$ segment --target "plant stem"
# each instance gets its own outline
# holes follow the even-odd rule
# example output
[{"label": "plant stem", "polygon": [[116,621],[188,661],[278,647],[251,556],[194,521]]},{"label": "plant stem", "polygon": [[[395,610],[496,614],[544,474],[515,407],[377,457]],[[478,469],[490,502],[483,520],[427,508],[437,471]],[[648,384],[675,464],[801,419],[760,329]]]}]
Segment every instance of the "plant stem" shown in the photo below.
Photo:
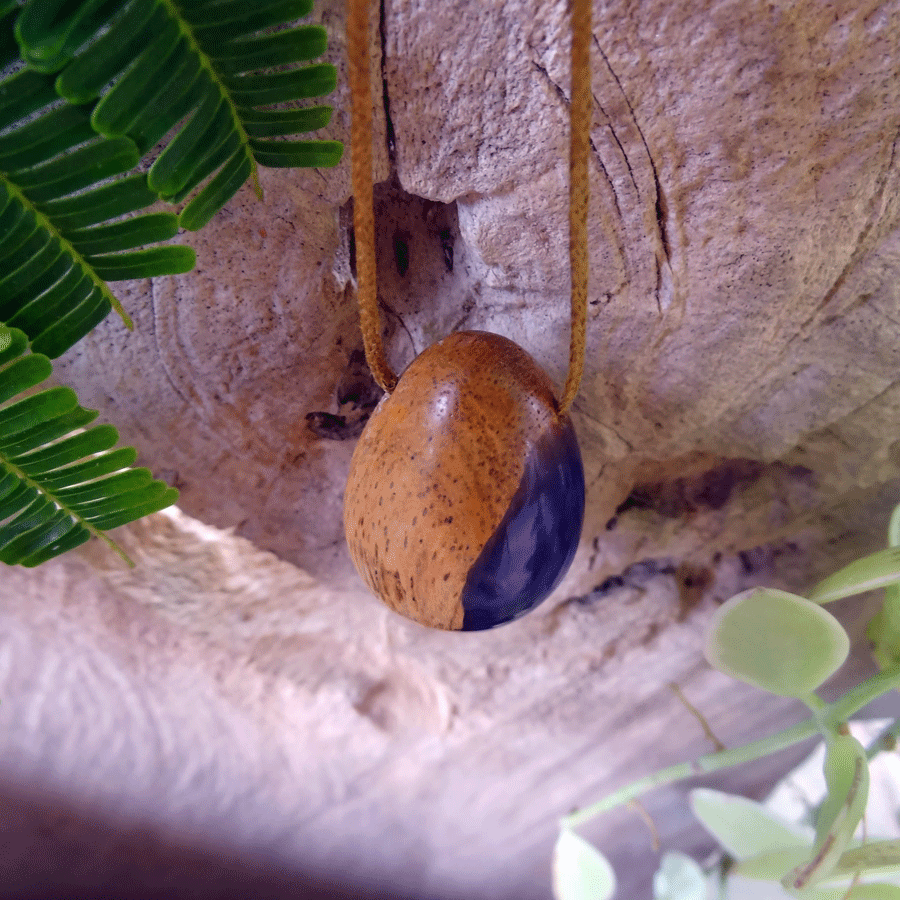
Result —
[{"label": "plant stem", "polygon": [[815,694],[811,692],[810,694],[797,698],[809,708],[818,727],[823,736],[827,740],[829,734],[834,730],[825,724],[824,718],[829,713],[829,705]]},{"label": "plant stem", "polygon": [[562,818],[561,827],[575,828],[597,816],[629,802],[652,789],[687,778],[716,771],[761,758],[792,746],[816,735],[821,725],[834,728],[872,701],[890,690],[900,687],[900,666],[877,674],[848,692],[832,703],[824,705],[817,718],[811,718],[778,733],[740,747],[701,756],[694,760],[665,768],[635,781],[606,796],[596,803]]},{"label": "plant stem", "polygon": [[867,749],[867,757],[871,762],[880,752],[889,752],[896,749],[897,741],[900,736],[900,720],[895,720],[890,726],[886,727],[870,745]]}]

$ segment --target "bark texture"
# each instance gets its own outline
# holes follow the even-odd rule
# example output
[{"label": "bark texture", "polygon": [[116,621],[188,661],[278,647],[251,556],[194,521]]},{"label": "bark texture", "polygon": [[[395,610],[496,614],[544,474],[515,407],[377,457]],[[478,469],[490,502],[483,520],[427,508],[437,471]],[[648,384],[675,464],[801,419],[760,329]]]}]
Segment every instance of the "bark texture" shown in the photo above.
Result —
[{"label": "bark texture", "polygon": [[[546,897],[554,818],[572,806],[661,764],[704,750],[702,733],[665,685],[676,680],[730,744],[775,729],[799,712],[708,673],[700,653],[704,622],[717,602],[759,579],[800,592],[848,557],[881,546],[887,514],[900,493],[900,2],[791,2],[594,3],[590,306],[587,372],[572,415],[581,440],[588,487],[585,532],[573,569],[552,599],[524,621],[482,636],[434,634],[395,618],[366,594],[348,559],[342,531],[342,492],[361,418],[377,399],[361,362],[350,252],[348,170],[263,172],[264,205],[246,189],[192,242],[200,260],[190,276],[127,284],[119,293],[138,326],[129,335],[111,318],[62,360],[56,372],[141,450],[141,461],[181,489],[184,512],[234,535],[212,537],[199,526],[163,516],[125,531],[141,566],[125,573],[93,547],[34,573],[3,573],[2,768],[9,783],[27,781],[190,832],[213,834],[314,874],[421,897]],[[460,328],[496,331],[522,344],[562,386],[568,352],[566,3],[386,0],[372,11],[379,285],[388,352],[399,370],[432,342]],[[591,833],[621,866],[624,897],[643,895],[655,862],[646,835],[616,815]],[[679,791],[649,801],[669,847],[698,845]],[[320,0],[316,14],[330,28],[330,57],[343,72],[342,3]],[[348,138],[348,102],[342,85],[328,137]],[[776,770],[764,767],[731,784],[760,787]],[[858,639],[866,618],[857,604],[845,611]]]}]

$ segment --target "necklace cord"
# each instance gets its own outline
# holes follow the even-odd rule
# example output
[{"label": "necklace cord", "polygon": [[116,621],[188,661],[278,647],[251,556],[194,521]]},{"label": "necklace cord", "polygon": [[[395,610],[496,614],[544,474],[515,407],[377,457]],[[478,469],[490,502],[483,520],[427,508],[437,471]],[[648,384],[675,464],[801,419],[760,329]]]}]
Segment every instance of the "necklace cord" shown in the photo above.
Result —
[{"label": "necklace cord", "polygon": [[348,73],[351,97],[351,173],[354,202],[353,209],[356,261],[357,293],[365,355],[375,381],[388,393],[392,392],[398,379],[387,360],[383,345],[377,292],[376,254],[373,191],[372,118],[372,104],[369,49],[370,0],[347,0],[347,27]]},{"label": "necklace cord", "polygon": [[[372,161],[372,105],[369,60],[369,0],[347,0],[347,42],[351,99],[351,160],[358,301],[365,356],[376,382],[388,393],[393,391],[398,379],[387,360],[382,341],[377,293]],[[572,45],[571,52],[570,148],[569,157],[569,249],[571,273],[571,332],[568,374],[559,405],[561,414],[567,414],[575,399],[583,376],[586,342],[587,294],[589,270],[587,224],[589,187],[588,168],[592,102],[590,62],[591,20],[591,0],[570,0]]]},{"label": "necklace cord", "polygon": [[566,415],[575,400],[582,378],[585,358],[589,268],[587,226],[589,190],[589,152],[592,115],[592,93],[590,59],[590,44],[592,36],[591,15],[591,0],[571,0],[571,81],[569,179],[569,248],[571,275],[571,331],[568,375],[560,402],[560,412]]}]

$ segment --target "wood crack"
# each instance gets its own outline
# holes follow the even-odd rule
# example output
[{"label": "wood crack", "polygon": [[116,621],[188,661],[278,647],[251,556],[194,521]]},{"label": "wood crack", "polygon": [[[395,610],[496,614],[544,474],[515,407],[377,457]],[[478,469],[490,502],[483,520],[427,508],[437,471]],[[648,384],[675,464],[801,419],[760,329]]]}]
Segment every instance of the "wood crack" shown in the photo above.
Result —
[{"label": "wood crack", "polygon": [[[604,164],[594,141],[590,139],[591,150],[598,165],[606,180],[611,192],[616,212],[621,221],[623,216],[615,186]],[[546,82],[555,92],[565,107],[570,109],[570,99],[559,85],[552,79],[547,70],[532,58],[532,65],[543,77]],[[622,151],[628,166],[627,157],[622,149]],[[614,138],[615,133],[613,129]]]},{"label": "wood crack", "polygon": [[[659,243],[666,263],[670,265],[670,241],[666,221],[668,212],[663,193],[656,164],[648,143],[635,114],[634,109],[627,95],[617,74],[611,65],[595,35],[594,44],[606,67],[615,82],[628,109],[632,121],[644,147],[652,174],[655,195],[654,204]],[[630,172],[630,163],[623,149],[622,151]],[[621,149],[620,144],[613,128],[614,135]]]},{"label": "wood crack", "polygon": [[395,137],[395,132],[390,113],[390,102],[386,69],[386,52],[387,38],[385,0],[380,0],[379,9],[379,32],[381,56],[380,61],[380,71],[382,83],[382,100],[385,119],[385,133],[389,163],[392,171],[396,168]]}]

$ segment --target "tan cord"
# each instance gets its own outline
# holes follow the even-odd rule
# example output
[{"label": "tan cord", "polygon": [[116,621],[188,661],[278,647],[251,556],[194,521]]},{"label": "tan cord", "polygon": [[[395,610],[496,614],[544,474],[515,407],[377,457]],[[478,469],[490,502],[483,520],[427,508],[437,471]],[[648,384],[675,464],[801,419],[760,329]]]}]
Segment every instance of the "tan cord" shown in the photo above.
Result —
[{"label": "tan cord", "polygon": [[568,412],[578,392],[583,373],[586,341],[587,295],[589,271],[587,225],[589,186],[588,175],[589,141],[592,117],[592,95],[590,61],[591,23],[591,0],[570,0],[572,41],[571,58],[570,144],[569,167],[569,244],[571,275],[571,332],[569,369],[559,408],[563,414]]},{"label": "tan cord", "polygon": [[365,355],[376,382],[389,394],[397,384],[397,377],[387,361],[381,335],[381,326],[377,295],[372,150],[373,137],[369,50],[369,26],[370,0],[347,0],[347,38],[352,119],[351,130],[351,161],[356,257],[357,292]]},{"label": "tan cord", "polygon": [[[389,394],[397,384],[397,377],[387,361],[382,342],[377,294],[372,165],[372,112],[369,64],[369,0],[347,0],[347,34],[352,117],[351,136],[351,153],[358,302],[366,358],[375,379]],[[560,403],[560,411],[567,414],[577,394],[583,374],[586,339],[587,293],[589,271],[587,229],[588,197],[588,160],[592,105],[590,62],[591,20],[591,0],[570,0],[572,41],[571,59],[569,237],[571,276],[571,337],[568,375]]]}]

